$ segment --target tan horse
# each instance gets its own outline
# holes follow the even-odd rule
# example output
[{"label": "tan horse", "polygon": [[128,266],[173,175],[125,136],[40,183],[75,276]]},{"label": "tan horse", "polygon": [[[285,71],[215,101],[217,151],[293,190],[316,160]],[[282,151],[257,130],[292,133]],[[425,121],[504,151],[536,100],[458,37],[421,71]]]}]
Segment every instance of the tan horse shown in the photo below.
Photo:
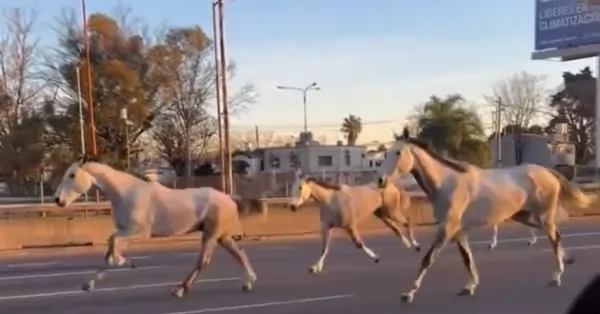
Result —
[{"label": "tan horse", "polygon": [[[305,202],[312,197],[320,208],[320,229],[322,245],[320,256],[315,264],[309,269],[311,273],[320,273],[329,250],[332,228],[340,228],[346,231],[358,249],[363,250],[375,263],[379,262],[379,256],[364,244],[358,231],[358,225],[373,214],[378,218],[398,236],[407,247],[413,247],[419,252],[420,247],[414,236],[413,228],[407,211],[410,206],[410,197],[396,186],[390,185],[380,191],[374,184],[357,186],[337,185],[316,179],[302,177],[298,172],[292,190],[293,194],[289,204],[290,210],[295,211]],[[403,231],[399,228],[398,224],[407,227],[409,241]]]},{"label": "tan horse", "polygon": [[471,278],[459,295],[473,295],[479,283],[479,277],[467,238],[468,231],[479,227],[496,225],[509,219],[545,231],[553,248],[557,268],[552,277],[550,286],[560,286],[565,263],[570,264],[573,260],[565,257],[556,223],[557,209],[560,202],[566,202],[579,207],[588,207],[594,199],[588,196],[556,171],[541,166],[529,164],[500,169],[481,169],[472,165],[468,166],[440,156],[428,150],[427,146],[417,140],[409,138],[408,131],[405,127],[404,138],[397,141],[388,153],[380,170],[379,187],[385,187],[396,175],[411,173],[426,193],[433,205],[433,213],[438,223],[438,230],[434,241],[424,257],[417,277],[410,291],[403,295],[403,302],[412,302],[428,269],[432,266],[437,256],[449,241],[455,241]]},{"label": "tan horse", "polygon": [[[96,282],[105,277],[108,269],[112,266],[121,266],[127,263],[127,259],[123,257],[120,250],[123,243],[133,239],[147,239],[153,237],[170,237],[202,231],[202,246],[197,264],[182,283],[170,292],[175,296],[182,297],[188,291],[200,272],[210,264],[214,249],[218,245],[224,248],[244,269],[246,277],[243,286],[244,291],[250,291],[257,279],[256,275],[246,255],[237,245],[232,238],[240,229],[240,217],[258,214],[266,214],[266,208],[260,200],[252,199],[237,199],[212,188],[207,187],[184,189],[170,189],[157,182],[149,182],[83,156],[69,167],[55,193],[55,202],[62,207],[66,207],[73,203],[80,195],[87,192],[94,184],[106,195],[112,206],[112,215],[117,230],[108,238],[108,247],[105,257],[105,263],[90,281],[83,285],[82,290],[89,291],[94,289]],[[130,267],[135,266],[129,261]]]}]

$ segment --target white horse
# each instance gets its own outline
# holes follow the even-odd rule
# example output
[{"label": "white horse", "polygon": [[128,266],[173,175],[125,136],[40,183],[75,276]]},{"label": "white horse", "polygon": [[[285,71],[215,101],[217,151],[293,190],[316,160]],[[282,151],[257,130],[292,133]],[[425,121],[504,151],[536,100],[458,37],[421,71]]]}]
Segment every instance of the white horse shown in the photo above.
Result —
[{"label": "white horse", "polygon": [[55,194],[55,201],[58,206],[66,207],[72,204],[81,194],[85,193],[93,186],[98,187],[106,196],[112,206],[112,215],[117,230],[108,239],[108,247],[105,257],[105,263],[90,281],[83,285],[82,290],[89,291],[95,288],[95,283],[105,277],[108,269],[112,266],[121,266],[127,263],[127,259],[122,256],[121,249],[122,243],[134,238],[169,237],[202,231],[202,246],[197,264],[182,283],[171,291],[174,296],[182,297],[186,294],[201,271],[210,264],[213,252],[217,244],[224,248],[245,270],[244,292],[251,290],[257,277],[245,253],[240,249],[232,238],[240,228],[239,218],[255,214],[266,214],[266,207],[257,199],[235,199],[226,194],[209,187],[182,189],[170,189],[157,182],[148,182],[91,159],[84,155],[67,169]]},{"label": "white horse", "polygon": [[[565,263],[570,264],[573,260],[565,257],[561,242],[561,236],[557,229],[556,220],[558,204],[566,201],[576,206],[583,207],[589,206],[594,198],[587,196],[578,188],[556,171],[536,165],[529,164],[500,169],[483,169],[473,166],[466,166],[428,151],[427,146],[417,140],[409,138],[408,131],[405,127],[403,139],[397,141],[388,153],[380,170],[379,187],[385,187],[391,179],[400,174],[411,173],[426,193],[432,203],[434,216],[438,222],[438,230],[434,241],[424,257],[417,277],[413,284],[412,289],[403,295],[403,302],[412,302],[427,271],[434,262],[437,256],[449,241],[456,241],[464,263],[470,274],[470,280],[459,295],[473,295],[479,283],[479,277],[467,239],[467,232],[475,228],[497,224],[509,219],[543,230],[549,239],[555,253],[556,269],[550,282],[550,286],[560,286]],[[455,170],[447,171],[446,167]]]},{"label": "white horse", "polygon": [[[308,270],[312,273],[320,273],[329,250],[332,228],[341,228],[348,234],[357,248],[363,250],[375,263],[379,262],[379,256],[365,245],[358,232],[358,225],[369,217],[374,215],[378,218],[399,237],[408,248],[413,247],[420,252],[420,244],[415,240],[413,227],[407,211],[410,206],[410,197],[395,185],[390,185],[380,190],[373,184],[357,186],[337,185],[313,178],[303,178],[298,171],[292,190],[292,197],[289,204],[290,210],[295,211],[311,197],[315,200],[320,209],[320,229],[322,246],[320,256],[315,264]],[[397,224],[405,226],[408,232],[408,239]]]}]

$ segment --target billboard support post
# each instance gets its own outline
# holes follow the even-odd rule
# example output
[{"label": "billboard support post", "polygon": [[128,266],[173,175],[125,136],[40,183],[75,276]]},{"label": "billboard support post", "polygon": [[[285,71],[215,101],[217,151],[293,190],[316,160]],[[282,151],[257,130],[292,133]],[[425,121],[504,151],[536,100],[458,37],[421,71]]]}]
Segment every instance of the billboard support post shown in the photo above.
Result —
[{"label": "billboard support post", "polygon": [[[558,59],[562,61],[576,60],[593,57],[597,59],[596,71],[595,126],[600,122],[600,0],[535,0],[535,36],[534,51],[532,55],[532,60]],[[595,128],[595,167],[600,170],[600,127]]]}]

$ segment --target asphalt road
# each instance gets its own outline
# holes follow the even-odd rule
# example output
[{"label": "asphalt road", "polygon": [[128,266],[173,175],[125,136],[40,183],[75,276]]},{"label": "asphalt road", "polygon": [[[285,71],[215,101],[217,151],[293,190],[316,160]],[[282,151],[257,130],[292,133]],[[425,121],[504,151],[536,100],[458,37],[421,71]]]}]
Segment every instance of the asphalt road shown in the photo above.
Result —
[{"label": "asphalt road", "polygon": [[[470,238],[481,277],[481,283],[477,296],[458,298],[457,293],[466,283],[467,275],[454,246],[447,247],[431,270],[413,304],[400,303],[400,294],[410,287],[422,255],[404,248],[397,240],[389,236],[365,236],[366,244],[381,256],[381,263],[375,264],[362,252],[352,247],[348,239],[341,237],[335,240],[322,275],[310,275],[307,268],[316,260],[319,248],[315,239],[293,241],[243,244],[257,272],[259,281],[251,293],[241,292],[242,271],[222,250],[218,250],[211,266],[201,275],[202,279],[184,299],[174,299],[167,290],[179,283],[195,262],[196,253],[189,249],[131,252],[139,268],[113,271],[89,294],[78,289],[100,262],[101,254],[38,256],[24,256],[0,259],[0,314],[28,314],[32,313],[59,314],[103,313],[120,314],[142,313],[151,314],[245,313],[249,314],[336,313],[360,314],[373,313],[427,313],[498,314],[565,313],[571,301],[597,271],[600,258],[600,221],[596,221],[571,223],[563,226],[564,244],[576,258],[576,263],[566,270],[561,288],[546,287],[555,266],[547,242],[543,237],[534,247],[527,248],[528,230],[521,227],[506,226],[500,229],[500,241],[495,251],[488,251],[487,246],[490,230],[483,230],[472,234]],[[420,230],[418,236],[424,247],[430,244],[432,230]]]}]

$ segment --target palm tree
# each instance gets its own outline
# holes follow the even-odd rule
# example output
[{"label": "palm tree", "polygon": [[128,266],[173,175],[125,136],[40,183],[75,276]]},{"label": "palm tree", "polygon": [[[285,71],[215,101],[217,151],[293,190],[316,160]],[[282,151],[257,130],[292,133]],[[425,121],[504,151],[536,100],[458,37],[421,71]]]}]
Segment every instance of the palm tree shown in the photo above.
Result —
[{"label": "palm tree", "polygon": [[447,95],[444,99],[437,96],[431,96],[429,100],[423,107],[422,112],[418,118],[418,125],[420,130],[419,137],[431,142],[435,148],[456,157],[461,150],[462,141],[469,139],[481,139],[484,135],[484,130],[481,120],[475,111],[462,106],[464,103],[464,99],[460,94]]},{"label": "palm tree", "polygon": [[347,141],[347,145],[352,146],[356,145],[357,140],[359,135],[362,131],[362,121],[360,117],[350,114],[348,117],[344,118],[340,131],[344,134]]}]

